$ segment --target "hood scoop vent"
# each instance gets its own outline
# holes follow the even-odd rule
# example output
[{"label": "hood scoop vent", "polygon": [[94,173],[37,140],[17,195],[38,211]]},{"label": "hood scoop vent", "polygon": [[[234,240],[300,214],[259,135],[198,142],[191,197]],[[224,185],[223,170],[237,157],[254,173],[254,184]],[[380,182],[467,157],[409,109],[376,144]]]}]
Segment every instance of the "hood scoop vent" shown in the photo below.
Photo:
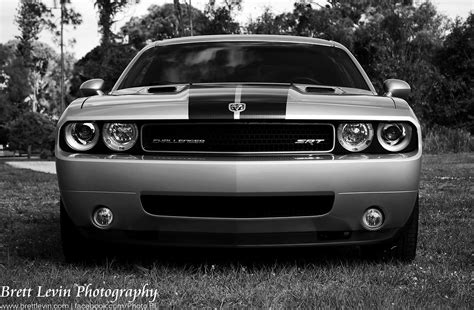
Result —
[{"label": "hood scoop vent", "polygon": [[171,84],[166,85],[160,85],[147,87],[141,90],[140,93],[159,94],[173,94],[178,93],[184,90],[189,84]]},{"label": "hood scoop vent", "polygon": [[336,93],[336,89],[327,87],[316,87],[310,86],[312,87],[306,87],[306,92],[311,93],[327,93],[332,94]]},{"label": "hood scoop vent", "polygon": [[317,94],[323,94],[330,95],[334,94],[338,95],[346,93],[345,92],[345,91],[338,87],[326,86],[314,85],[294,84],[294,86],[302,92],[306,93]]},{"label": "hood scoop vent", "polygon": [[147,89],[148,93],[156,94],[165,93],[176,93],[178,90],[179,89],[175,86],[159,86],[155,87],[151,87]]}]

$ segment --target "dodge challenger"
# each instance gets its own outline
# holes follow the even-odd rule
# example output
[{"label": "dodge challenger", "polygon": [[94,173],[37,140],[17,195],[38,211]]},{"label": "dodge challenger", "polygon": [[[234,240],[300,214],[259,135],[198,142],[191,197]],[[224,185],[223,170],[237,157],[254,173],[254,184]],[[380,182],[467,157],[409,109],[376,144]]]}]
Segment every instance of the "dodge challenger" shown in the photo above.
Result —
[{"label": "dodge challenger", "polygon": [[345,47],[336,42],[304,37],[257,35],[224,35],[180,38],[160,41],[148,45],[135,56],[110,91],[104,92],[102,79],[88,80],[81,85],[82,97],[73,101],[60,117],[55,150],[60,197],[60,216],[63,251],[68,261],[94,253],[93,244],[139,244],[147,246],[223,247],[356,246],[368,255],[406,261],[415,259],[418,227],[418,194],[421,159],[421,134],[419,122],[407,102],[411,87],[403,80],[391,79],[385,80],[383,94],[378,94],[362,67]]}]

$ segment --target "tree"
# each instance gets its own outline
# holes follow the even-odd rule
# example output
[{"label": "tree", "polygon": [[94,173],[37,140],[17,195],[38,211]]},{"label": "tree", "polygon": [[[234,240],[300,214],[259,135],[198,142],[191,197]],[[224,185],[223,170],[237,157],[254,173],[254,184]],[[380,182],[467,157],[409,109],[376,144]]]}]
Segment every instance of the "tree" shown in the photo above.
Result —
[{"label": "tree", "polygon": [[33,0],[21,0],[19,8],[17,10],[17,14],[14,21],[16,22],[20,31],[20,35],[16,37],[19,39],[18,46],[18,53],[23,58],[25,66],[29,67],[33,66],[32,46],[33,42],[37,40],[39,34],[46,22],[44,15],[50,11],[42,2]]},{"label": "tree", "polygon": [[241,0],[224,0],[223,5],[218,7],[215,0],[210,0],[206,7],[204,12],[208,20],[208,22],[204,30],[203,29],[204,34],[235,34],[240,33],[240,24],[233,19],[232,13],[237,10],[241,10]]},{"label": "tree", "polygon": [[[16,118],[21,114],[31,109],[30,107],[32,99],[36,100],[36,111],[54,117],[58,117],[60,113],[60,81],[61,77],[60,70],[60,57],[49,45],[39,42],[32,43],[32,53],[34,66],[32,70],[27,70],[24,65],[23,60],[16,52],[17,41],[10,41],[5,44],[0,44],[0,71],[9,77],[8,86],[0,91],[0,124],[4,124]],[[69,78],[72,74],[72,66],[75,61],[71,54],[65,54],[65,76]],[[31,81],[26,84],[25,81]]]},{"label": "tree", "polygon": [[467,82],[474,80],[474,64],[473,60],[474,50],[474,13],[471,13],[464,22],[459,17],[451,27],[450,32],[445,39],[441,48],[436,52],[435,61],[442,73],[451,78],[460,78]]},{"label": "tree", "polygon": [[0,44],[0,71],[8,77],[8,82],[5,87],[0,92],[0,124],[6,124],[28,109],[28,105],[23,100],[29,95],[30,91],[29,84],[24,82],[28,80],[28,71],[24,65],[22,59],[18,54],[16,48],[18,41],[10,41],[5,44]]},{"label": "tree", "polygon": [[182,37],[184,34],[184,30],[183,21],[181,4],[180,4],[179,0],[174,0],[174,4],[175,16],[176,16],[178,21],[177,24],[178,31],[179,37]]},{"label": "tree", "polygon": [[[51,50],[48,56],[44,54],[45,48],[35,49],[35,45],[38,39],[39,33],[46,27],[57,34],[57,26],[53,20],[54,16],[51,9],[47,7],[44,3],[38,0],[21,0],[15,20],[20,31],[19,39],[17,49],[19,58],[14,61],[18,66],[15,67],[20,68],[19,64],[23,63],[24,78],[21,84],[29,88],[26,98],[31,105],[34,112],[38,109],[39,99],[38,95],[42,91],[41,87],[47,87],[48,84],[41,85],[41,80],[45,77],[46,71],[51,60]],[[82,22],[81,15],[67,6],[71,0],[60,0],[63,5],[61,7],[63,17],[59,23],[76,26]],[[25,98],[17,99],[18,100],[24,100]]]},{"label": "tree", "polygon": [[[154,41],[172,38],[179,36],[178,27],[178,19],[175,14],[176,11],[174,5],[170,4],[166,4],[162,5],[153,5],[148,8],[148,13],[141,17],[132,17],[121,29],[122,33],[127,34],[129,37],[131,44],[138,49],[140,49],[145,46],[147,40]],[[205,34],[205,30],[207,27],[208,21],[205,15],[199,10],[193,7],[191,9],[193,17],[193,31],[195,35]],[[183,13],[183,21],[189,21],[189,10],[183,8],[182,6],[181,10]],[[190,34],[189,23],[184,23],[183,30],[186,35]]]},{"label": "tree", "polygon": [[295,2],[293,11],[290,13],[284,13],[274,16],[267,10],[255,21],[249,24],[247,31],[251,33],[267,33],[268,30],[273,34],[285,34],[320,38],[324,39],[337,41],[351,48],[352,44],[352,39],[355,28],[354,23],[349,17],[344,17],[341,10],[336,7],[326,6],[315,6],[311,3],[306,1]]},{"label": "tree", "polygon": [[148,8],[148,13],[141,17],[132,17],[121,29],[121,31],[129,36],[130,41],[138,50],[145,46],[147,40],[155,41],[172,38],[178,36],[177,27],[178,21],[175,15],[175,7],[171,4],[165,4],[161,6],[157,5],[153,5]]},{"label": "tree", "polygon": [[383,93],[382,81],[389,78],[397,78],[405,80],[410,84],[413,90],[408,101],[422,120],[426,122],[432,117],[428,112],[427,106],[438,103],[428,102],[428,95],[436,84],[439,76],[438,70],[432,61],[435,52],[441,45],[444,38],[445,28],[445,19],[437,13],[436,9],[431,3],[427,2],[417,7],[399,4],[394,6],[381,7],[371,7],[367,9],[363,19],[355,32],[353,52],[367,72],[379,93]]},{"label": "tree", "polygon": [[[61,7],[62,19],[63,20],[59,19],[60,23],[59,26],[61,26],[61,21],[64,26],[72,26],[75,28],[82,23],[82,15],[71,8],[71,0],[59,0]],[[47,26],[54,36],[57,41],[60,36],[61,32],[60,33],[60,28],[53,20],[57,17],[53,13],[53,11],[49,10],[47,16],[48,14]]]},{"label": "tree", "polygon": [[250,22],[247,26],[247,32],[254,34],[291,34],[293,28],[295,24],[295,19],[293,13],[283,13],[278,15],[274,15],[269,8],[265,8],[264,13],[255,20]]},{"label": "tree", "polygon": [[102,39],[101,41],[103,45],[108,45],[113,42],[114,36],[111,29],[112,26],[115,21],[114,19],[115,15],[119,12],[128,4],[128,0],[95,0],[95,5],[98,9],[99,13],[99,19],[98,23],[99,25],[99,29],[102,34]]},{"label": "tree", "polygon": [[463,127],[468,129],[472,133],[474,130],[474,92],[473,84],[474,78],[474,63],[473,59],[474,51],[474,15],[472,12],[465,21],[457,19],[451,27],[450,32],[447,36],[442,45],[436,52],[434,58],[434,62],[437,66],[440,73],[436,83],[428,94],[428,99],[430,103],[428,112],[433,123],[453,127]]},{"label": "tree", "polygon": [[13,121],[8,125],[9,131],[9,139],[10,147],[15,150],[26,151],[28,155],[28,158],[30,158],[33,150],[50,150],[54,144],[54,139],[55,123],[50,119],[44,115],[32,112],[28,112],[23,114]]},{"label": "tree", "polygon": [[106,92],[110,90],[124,69],[135,55],[136,51],[131,45],[111,45],[109,46],[97,46],[77,62],[74,65],[74,71],[71,83],[70,95],[76,98],[80,96],[79,89],[80,85],[86,80],[93,78],[101,78],[105,80],[104,89]]}]

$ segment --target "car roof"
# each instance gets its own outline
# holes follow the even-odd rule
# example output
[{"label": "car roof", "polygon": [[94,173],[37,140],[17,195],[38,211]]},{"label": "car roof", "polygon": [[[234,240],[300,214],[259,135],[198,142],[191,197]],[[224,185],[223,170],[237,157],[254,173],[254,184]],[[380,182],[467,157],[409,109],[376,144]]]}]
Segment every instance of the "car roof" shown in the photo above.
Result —
[{"label": "car roof", "polygon": [[316,38],[295,36],[283,35],[261,35],[255,34],[239,35],[232,34],[228,35],[215,35],[195,36],[175,38],[153,42],[148,47],[180,44],[195,43],[218,42],[240,42],[246,41],[249,42],[278,42],[297,43],[314,44],[328,46],[335,46],[343,48],[343,46],[336,42]]}]

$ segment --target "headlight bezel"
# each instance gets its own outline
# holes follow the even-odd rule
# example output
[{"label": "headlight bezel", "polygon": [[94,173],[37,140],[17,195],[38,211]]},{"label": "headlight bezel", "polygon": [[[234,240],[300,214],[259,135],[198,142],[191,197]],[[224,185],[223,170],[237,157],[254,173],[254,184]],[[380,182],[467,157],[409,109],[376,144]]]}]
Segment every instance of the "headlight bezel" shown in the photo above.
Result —
[{"label": "headlight bezel", "polygon": [[[100,136],[100,130],[98,125],[96,122],[88,121],[82,122],[71,122],[67,124],[64,128],[64,140],[68,147],[74,151],[81,152],[85,152],[90,150],[94,148],[98,143]],[[92,139],[88,140],[81,139],[78,135],[76,131],[77,127],[81,125],[86,125],[91,129],[93,129],[93,133],[94,135]]]},{"label": "headlight bezel", "polygon": [[[413,137],[413,131],[412,127],[408,123],[402,122],[398,122],[380,122],[377,127],[377,139],[378,143],[382,146],[382,148],[389,152],[393,153],[400,152],[404,150],[409,146],[412,141]],[[402,133],[401,138],[394,140],[392,145],[389,141],[391,139],[386,139],[383,137],[384,133],[382,132],[390,126],[394,126],[398,128]]]}]

